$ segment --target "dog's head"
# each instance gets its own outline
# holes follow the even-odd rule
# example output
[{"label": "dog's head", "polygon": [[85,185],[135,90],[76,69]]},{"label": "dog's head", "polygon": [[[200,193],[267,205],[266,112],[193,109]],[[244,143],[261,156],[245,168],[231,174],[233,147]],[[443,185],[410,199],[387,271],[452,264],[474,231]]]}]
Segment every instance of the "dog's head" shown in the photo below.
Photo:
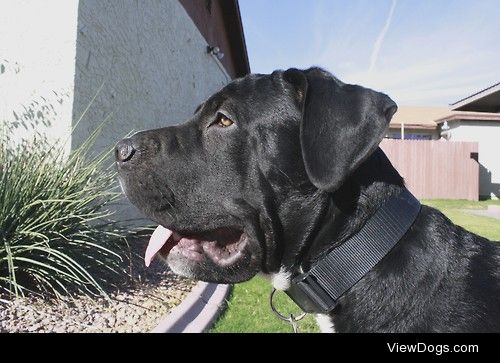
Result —
[{"label": "dog's head", "polygon": [[115,151],[121,186],[131,202],[160,226],[153,235],[148,250],[147,261],[156,254],[164,258],[173,271],[182,275],[206,281],[228,283],[245,281],[260,271],[267,273],[278,271],[284,257],[298,254],[302,243],[315,230],[322,207],[321,197],[338,189],[346,178],[377,148],[396,109],[395,103],[386,95],[355,85],[345,84],[321,69],[314,68],[304,71],[293,69],[275,72],[270,75],[250,75],[232,82],[199,106],[191,119],[181,125],[140,132],[118,143]]}]

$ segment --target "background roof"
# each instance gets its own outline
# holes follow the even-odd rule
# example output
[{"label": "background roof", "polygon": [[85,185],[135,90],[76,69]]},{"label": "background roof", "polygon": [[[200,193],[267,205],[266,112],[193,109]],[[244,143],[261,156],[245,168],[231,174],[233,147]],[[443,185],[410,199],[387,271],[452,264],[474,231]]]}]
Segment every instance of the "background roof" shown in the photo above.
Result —
[{"label": "background roof", "polygon": [[391,121],[390,126],[393,127],[401,127],[402,122],[408,127],[414,126],[424,128],[437,128],[436,120],[450,114],[450,109],[446,107],[431,107],[409,106],[400,106]]},{"label": "background roof", "polygon": [[487,112],[496,113],[500,112],[500,82],[489,87],[471,95],[460,100],[452,104],[452,109],[458,111],[472,111]]}]

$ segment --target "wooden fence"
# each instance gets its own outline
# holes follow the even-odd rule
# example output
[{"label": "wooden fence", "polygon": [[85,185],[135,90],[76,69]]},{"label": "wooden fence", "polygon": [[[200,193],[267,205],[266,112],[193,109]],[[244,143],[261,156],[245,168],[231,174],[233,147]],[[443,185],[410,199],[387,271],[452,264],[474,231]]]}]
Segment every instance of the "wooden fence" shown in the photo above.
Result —
[{"label": "wooden fence", "polygon": [[408,188],[417,198],[438,199],[459,199],[478,200],[479,194],[479,176],[478,147],[477,142],[461,142],[418,140],[402,140],[384,139],[380,145],[394,166],[404,178]]}]

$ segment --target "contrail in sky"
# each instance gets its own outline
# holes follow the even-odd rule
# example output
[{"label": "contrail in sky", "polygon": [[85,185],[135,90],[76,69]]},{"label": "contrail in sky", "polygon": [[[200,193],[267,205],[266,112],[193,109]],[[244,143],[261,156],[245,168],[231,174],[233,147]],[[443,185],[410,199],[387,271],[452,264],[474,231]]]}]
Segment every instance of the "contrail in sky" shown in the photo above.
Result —
[{"label": "contrail in sky", "polygon": [[373,71],[376,63],[381,46],[388,30],[390,26],[394,12],[398,0],[392,0],[392,2],[388,17],[387,17],[386,21],[373,46],[373,49],[370,57],[370,61],[369,72]]}]

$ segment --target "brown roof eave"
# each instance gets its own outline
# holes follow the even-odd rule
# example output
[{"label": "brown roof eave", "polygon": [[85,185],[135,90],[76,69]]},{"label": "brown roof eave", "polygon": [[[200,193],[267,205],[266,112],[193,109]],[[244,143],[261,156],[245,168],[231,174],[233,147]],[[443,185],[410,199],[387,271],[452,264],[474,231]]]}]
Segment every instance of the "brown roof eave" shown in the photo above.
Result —
[{"label": "brown roof eave", "polygon": [[228,31],[228,37],[231,45],[231,49],[235,61],[234,64],[236,73],[236,77],[241,77],[251,72],[250,69],[244,33],[238,0],[226,1],[220,1],[224,19],[229,29],[233,29],[235,31]]},{"label": "brown roof eave", "polygon": [[459,111],[455,111],[450,115],[446,116],[434,121],[438,124],[442,123],[446,121],[450,122],[451,121],[458,121],[462,120],[467,121],[500,121],[500,114],[492,113],[481,112]]},{"label": "brown roof eave", "polygon": [[452,106],[452,110],[455,110],[465,106],[491,94],[499,91],[500,89],[500,82],[484,89],[473,94],[463,98],[449,105]]}]

